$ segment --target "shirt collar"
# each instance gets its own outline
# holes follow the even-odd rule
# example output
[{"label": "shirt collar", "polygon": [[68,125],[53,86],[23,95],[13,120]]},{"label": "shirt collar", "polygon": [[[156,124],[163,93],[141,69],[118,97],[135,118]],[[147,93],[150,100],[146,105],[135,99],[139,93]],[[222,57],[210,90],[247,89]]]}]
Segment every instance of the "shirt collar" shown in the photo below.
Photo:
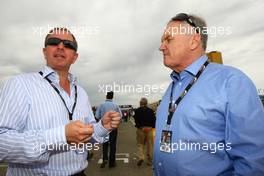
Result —
[{"label": "shirt collar", "polygon": [[[59,76],[56,71],[52,69],[52,68],[48,66],[44,66],[41,70],[43,74],[42,76],[45,77],[47,77],[51,79],[51,81],[58,83],[59,83]],[[71,84],[75,85],[76,83],[77,78],[72,74],[70,72],[68,75],[68,78]]]},{"label": "shirt collar", "polygon": [[113,101],[112,99],[106,99],[106,101],[110,102],[114,102]]},{"label": "shirt collar", "polygon": [[174,81],[182,80],[187,74],[192,74],[190,75],[195,76],[198,72],[201,67],[207,60],[208,59],[206,55],[202,55],[201,57],[196,60],[182,71],[180,74],[174,71],[173,70],[171,74],[170,75],[171,79]]}]

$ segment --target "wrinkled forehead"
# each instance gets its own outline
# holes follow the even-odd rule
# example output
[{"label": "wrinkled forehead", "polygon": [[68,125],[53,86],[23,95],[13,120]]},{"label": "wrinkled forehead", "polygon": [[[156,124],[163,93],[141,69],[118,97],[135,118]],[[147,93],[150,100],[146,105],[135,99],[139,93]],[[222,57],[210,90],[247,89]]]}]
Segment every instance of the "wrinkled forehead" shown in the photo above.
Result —
[{"label": "wrinkled forehead", "polygon": [[193,32],[193,28],[184,22],[180,21],[171,21],[173,22],[169,22],[165,28],[164,31],[162,38],[173,37],[177,35],[185,35],[192,34]]},{"label": "wrinkled forehead", "polygon": [[166,29],[171,28],[176,28],[182,25],[183,25],[185,24],[181,21],[172,21],[168,23],[167,22]]},{"label": "wrinkled forehead", "polygon": [[179,22],[170,22],[164,27],[164,31],[162,36],[162,40],[165,38],[172,37],[173,36],[172,31],[173,29],[178,27],[179,26]]}]

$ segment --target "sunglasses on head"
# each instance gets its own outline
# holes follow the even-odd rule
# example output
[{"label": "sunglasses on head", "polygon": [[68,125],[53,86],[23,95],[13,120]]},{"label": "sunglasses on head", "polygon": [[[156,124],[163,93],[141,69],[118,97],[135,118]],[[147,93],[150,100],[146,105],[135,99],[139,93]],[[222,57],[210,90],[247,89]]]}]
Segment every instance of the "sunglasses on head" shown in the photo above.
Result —
[{"label": "sunglasses on head", "polygon": [[71,49],[75,51],[77,51],[77,45],[72,41],[68,40],[64,40],[57,38],[53,37],[55,38],[48,38],[46,42],[45,43],[45,47],[48,45],[52,46],[56,46],[60,44],[62,42],[65,48],[67,48]]},{"label": "sunglasses on head", "polygon": [[196,28],[197,26],[196,25],[190,17],[190,16],[185,13],[181,13],[177,14],[174,18],[173,16],[172,21],[184,21],[188,23],[190,25],[196,29],[196,31],[197,33],[197,28]]}]

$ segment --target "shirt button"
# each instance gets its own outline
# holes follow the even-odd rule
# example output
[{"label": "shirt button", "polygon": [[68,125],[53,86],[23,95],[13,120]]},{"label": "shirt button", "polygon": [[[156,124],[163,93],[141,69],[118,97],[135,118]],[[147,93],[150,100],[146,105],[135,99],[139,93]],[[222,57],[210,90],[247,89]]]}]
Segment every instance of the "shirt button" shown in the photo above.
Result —
[{"label": "shirt button", "polygon": [[180,81],[179,83],[180,87],[182,84]]},{"label": "shirt button", "polygon": [[160,162],[157,164],[160,166],[163,164]]}]

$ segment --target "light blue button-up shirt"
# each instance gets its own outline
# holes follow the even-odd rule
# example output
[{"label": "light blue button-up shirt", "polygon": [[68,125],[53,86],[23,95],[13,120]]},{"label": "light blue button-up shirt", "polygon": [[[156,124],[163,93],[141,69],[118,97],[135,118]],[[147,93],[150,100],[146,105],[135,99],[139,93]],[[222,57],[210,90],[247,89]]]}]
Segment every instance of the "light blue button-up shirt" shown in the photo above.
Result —
[{"label": "light blue button-up shirt", "polygon": [[[5,85],[0,95],[0,162],[5,162],[9,163],[7,174],[9,176],[22,176],[39,175],[64,176],[73,174],[84,170],[87,166],[87,151],[82,149],[70,148],[67,144],[65,133],[65,125],[69,123],[68,111],[57,93],[48,82],[38,72],[18,75],[11,78]],[[108,132],[101,124],[101,122],[97,123],[95,121],[87,95],[83,88],[76,84],[75,77],[69,73],[70,87],[71,91],[70,96],[59,86],[59,77],[57,73],[49,67],[46,66],[42,71],[44,77],[48,75],[48,77],[58,89],[64,99],[69,110],[71,111],[75,98],[74,85],[77,85],[77,103],[73,115],[73,120],[79,120],[86,123],[90,123],[94,125],[93,141],[103,142],[103,138]],[[90,145],[84,147],[91,149]]]},{"label": "light blue button-up shirt", "polygon": [[[264,176],[264,110],[254,85],[250,79],[242,72],[234,68],[213,63],[210,63],[206,68],[198,80],[179,104],[173,116],[170,127],[166,127],[166,122],[168,114],[168,108],[172,84],[168,88],[157,111],[156,130],[156,134],[154,152],[154,161],[155,175],[160,176],[213,176],[217,175],[226,176],[238,175],[257,176]],[[202,56],[179,74],[172,72],[171,77],[174,82],[173,99],[175,101],[197,73],[200,68],[207,60],[207,56]],[[160,151],[160,145],[162,130],[172,131],[170,152],[166,152]]]}]

